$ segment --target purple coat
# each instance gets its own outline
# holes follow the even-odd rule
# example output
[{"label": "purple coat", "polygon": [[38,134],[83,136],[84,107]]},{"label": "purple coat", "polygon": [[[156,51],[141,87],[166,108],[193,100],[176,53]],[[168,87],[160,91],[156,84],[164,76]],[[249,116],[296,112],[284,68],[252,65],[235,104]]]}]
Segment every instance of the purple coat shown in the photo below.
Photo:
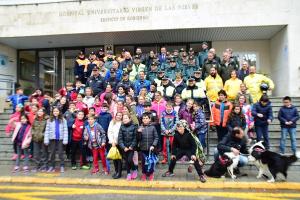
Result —
[{"label": "purple coat", "polygon": [[193,112],[191,111],[187,111],[189,110],[185,107],[179,110],[179,119],[183,119],[187,121],[189,125],[193,124]]}]

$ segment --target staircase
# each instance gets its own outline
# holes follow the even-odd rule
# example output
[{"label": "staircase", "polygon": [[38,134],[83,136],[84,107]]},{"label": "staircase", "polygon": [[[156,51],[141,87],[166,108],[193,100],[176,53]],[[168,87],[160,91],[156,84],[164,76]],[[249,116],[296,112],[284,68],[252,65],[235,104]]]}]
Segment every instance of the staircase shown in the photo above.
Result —
[{"label": "staircase", "polygon": [[[5,109],[3,113],[0,113],[0,165],[12,165],[15,163],[11,159],[13,153],[13,149],[12,145],[11,138],[6,136],[4,132],[5,127],[8,121],[9,117],[12,112],[12,109]],[[269,127],[270,145],[272,151],[279,152],[279,145],[281,134],[280,128],[280,124],[277,118],[279,109],[282,104],[282,97],[271,97],[270,99],[272,103],[274,119],[272,123]],[[208,139],[209,137],[209,155],[208,153],[209,160],[208,164],[211,164],[213,160],[213,152],[217,145],[217,134],[214,132],[209,132]],[[300,97],[292,97],[293,103],[298,109],[300,112]],[[288,135],[286,145],[286,153],[291,155],[291,146]],[[300,139],[299,135],[300,131],[300,121],[299,119],[297,128],[298,132],[297,134],[298,146],[298,151],[300,151]],[[295,162],[290,168],[290,170],[300,170],[300,161]],[[69,164],[66,160],[67,166],[70,166],[70,162]],[[255,170],[255,168],[249,168]]]}]

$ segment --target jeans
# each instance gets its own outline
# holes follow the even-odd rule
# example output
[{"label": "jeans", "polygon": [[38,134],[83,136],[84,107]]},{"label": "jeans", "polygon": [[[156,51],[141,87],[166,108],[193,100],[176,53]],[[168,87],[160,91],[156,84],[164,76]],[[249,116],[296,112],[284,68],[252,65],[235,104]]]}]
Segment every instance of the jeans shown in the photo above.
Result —
[{"label": "jeans", "polygon": [[49,155],[50,159],[50,167],[56,168],[55,167],[55,163],[56,149],[58,149],[58,153],[60,161],[60,166],[63,167],[64,167],[64,148],[63,141],[61,140],[50,140],[49,145],[50,157]]},{"label": "jeans", "polygon": [[269,138],[268,125],[263,125],[265,126],[255,126],[255,128],[257,139],[257,143],[259,140],[260,142],[263,136],[264,139],[265,144],[266,142],[266,149],[269,149]]},{"label": "jeans", "polygon": [[[248,164],[248,157],[243,155],[239,155],[239,160],[238,167],[242,167]],[[215,148],[214,153],[214,159],[217,160],[219,156],[219,152],[218,152],[217,148]]]},{"label": "jeans", "polygon": [[48,150],[47,146],[45,146],[43,142],[33,142],[34,156],[33,155],[36,165],[37,168],[47,168],[48,164]]},{"label": "jeans", "polygon": [[285,145],[287,134],[289,133],[290,138],[291,142],[291,148],[294,154],[296,153],[296,146],[297,148],[296,139],[296,128],[282,128],[281,131],[280,147],[280,151],[283,155],[285,152]]},{"label": "jeans", "polygon": [[16,166],[18,166],[19,168],[20,164],[21,154],[22,150],[23,150],[25,158],[24,159],[24,166],[27,167],[28,167],[29,161],[29,148],[22,149],[21,147],[22,146],[17,144],[16,149],[17,147],[17,154],[18,156],[16,160]]},{"label": "jeans", "polygon": [[199,135],[198,133],[198,138],[203,148],[206,148],[207,147],[206,142],[206,133],[200,133]]}]

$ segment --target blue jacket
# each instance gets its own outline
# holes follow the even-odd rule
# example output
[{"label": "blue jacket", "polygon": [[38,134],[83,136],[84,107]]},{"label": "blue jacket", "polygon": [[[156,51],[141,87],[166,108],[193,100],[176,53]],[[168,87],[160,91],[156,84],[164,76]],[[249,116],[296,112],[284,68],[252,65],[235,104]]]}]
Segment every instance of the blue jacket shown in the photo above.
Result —
[{"label": "blue jacket", "polygon": [[195,116],[195,130],[197,134],[206,134],[207,132],[208,127],[208,123],[206,122],[206,118],[205,114],[202,109],[200,109],[196,111]]},{"label": "blue jacket", "polygon": [[163,112],[161,118],[161,135],[165,135],[164,131],[169,130],[171,135],[174,135],[176,128],[177,123],[179,120],[177,112],[174,109],[171,113],[167,113],[166,111]]},{"label": "blue jacket", "polygon": [[138,80],[136,80],[134,84],[134,88],[135,96],[138,96],[140,91],[142,87],[146,87],[148,92],[150,91],[151,82],[149,80],[145,80],[141,81],[140,79]]},{"label": "blue jacket", "polygon": [[[121,81],[123,72],[122,70],[118,69],[116,72],[116,78],[118,82]],[[110,79],[111,75],[110,77],[110,72],[109,70],[106,74],[105,79],[106,81]]]},{"label": "blue jacket", "polygon": [[101,126],[104,130],[106,134],[107,133],[110,121],[112,120],[112,115],[108,112],[100,112],[99,116],[98,117],[97,121]]},{"label": "blue jacket", "polygon": [[[273,115],[271,103],[270,102],[265,106],[264,106],[259,102],[258,102],[254,104],[252,110],[252,115],[254,118],[255,127],[256,126],[264,126],[268,125],[267,119],[271,120],[273,119]],[[258,113],[263,114],[263,117],[261,118],[257,116]]]},{"label": "blue jacket", "polygon": [[[282,106],[279,111],[278,116],[279,121],[282,128],[296,128],[296,123],[299,118],[299,116],[297,108],[294,106],[288,107]],[[291,121],[294,123],[290,125],[287,125],[284,123],[289,121]]]},{"label": "blue jacket", "polygon": [[15,109],[18,104],[22,104],[24,106],[25,101],[29,99],[28,96],[15,94],[14,95],[10,95],[7,99],[7,101],[8,101],[12,102],[13,106],[13,110],[15,111]]}]

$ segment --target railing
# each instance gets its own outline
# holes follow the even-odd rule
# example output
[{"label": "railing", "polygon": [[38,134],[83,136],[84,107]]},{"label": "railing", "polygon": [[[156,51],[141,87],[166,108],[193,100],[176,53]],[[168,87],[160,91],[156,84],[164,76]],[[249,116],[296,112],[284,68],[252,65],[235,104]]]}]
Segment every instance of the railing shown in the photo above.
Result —
[{"label": "railing", "polygon": [[[14,94],[15,92],[15,82],[16,84],[15,76],[12,75],[0,74],[0,92],[3,91],[7,91],[7,95]],[[5,84],[2,83],[7,83]]]}]

